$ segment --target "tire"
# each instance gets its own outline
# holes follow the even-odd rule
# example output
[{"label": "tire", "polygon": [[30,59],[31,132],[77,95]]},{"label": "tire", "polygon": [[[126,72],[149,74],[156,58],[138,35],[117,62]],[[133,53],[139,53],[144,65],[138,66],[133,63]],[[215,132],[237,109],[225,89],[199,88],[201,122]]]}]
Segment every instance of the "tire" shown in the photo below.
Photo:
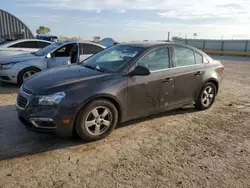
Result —
[{"label": "tire", "polygon": [[196,102],[195,103],[195,108],[198,110],[205,110],[210,108],[213,104],[215,100],[216,94],[217,90],[216,92],[216,87],[213,83],[209,82],[205,84],[202,88],[200,92]]},{"label": "tire", "polygon": [[28,68],[26,68],[21,71],[18,76],[18,82],[19,84],[23,84],[25,75],[27,75],[30,71],[31,75],[31,76],[37,73],[37,72],[41,72],[40,71],[38,68],[30,67]]},{"label": "tire", "polygon": [[118,112],[114,104],[107,100],[99,99],[91,102],[84,107],[82,109],[79,113],[76,119],[75,130],[77,133],[81,138],[82,139],[86,141],[90,141],[90,142],[102,139],[108,136],[113,130],[116,126],[118,121]]}]

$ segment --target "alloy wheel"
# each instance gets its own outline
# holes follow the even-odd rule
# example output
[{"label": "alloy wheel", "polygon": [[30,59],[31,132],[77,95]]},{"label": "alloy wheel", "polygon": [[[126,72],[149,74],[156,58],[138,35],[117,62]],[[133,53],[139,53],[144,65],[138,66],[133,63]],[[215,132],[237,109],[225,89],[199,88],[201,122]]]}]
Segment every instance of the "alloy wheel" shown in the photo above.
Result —
[{"label": "alloy wheel", "polygon": [[213,102],[215,94],[214,89],[212,86],[207,86],[204,90],[202,96],[202,104],[207,107],[208,106]]},{"label": "alloy wheel", "polygon": [[33,70],[30,70],[26,71],[23,75],[23,80],[25,80],[33,75],[37,73],[37,71]]},{"label": "alloy wheel", "polygon": [[85,127],[87,131],[90,135],[97,136],[104,134],[109,128],[111,126],[112,122],[112,114],[110,110],[106,107],[102,106],[99,106],[90,111],[85,120]]}]

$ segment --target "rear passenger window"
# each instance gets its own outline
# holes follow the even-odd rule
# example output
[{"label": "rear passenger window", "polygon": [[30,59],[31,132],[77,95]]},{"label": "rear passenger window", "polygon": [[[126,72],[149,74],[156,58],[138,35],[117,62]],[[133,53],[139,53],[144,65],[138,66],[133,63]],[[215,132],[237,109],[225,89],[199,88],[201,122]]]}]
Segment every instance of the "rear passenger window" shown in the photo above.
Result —
[{"label": "rear passenger window", "polygon": [[21,42],[13,45],[9,47],[12,48],[37,48],[36,41],[24,41],[26,42]]},{"label": "rear passenger window", "polygon": [[21,45],[23,47],[24,45],[27,49],[28,47],[28,43],[26,42],[19,42],[21,43],[17,43],[8,47],[13,48],[21,48]]},{"label": "rear passenger window", "polygon": [[95,54],[103,50],[104,49],[96,45],[90,44],[81,43],[80,46],[81,50],[81,54]]},{"label": "rear passenger window", "polygon": [[146,67],[149,68],[150,71],[155,71],[169,68],[169,52],[167,47],[162,47],[164,48],[161,48],[154,50],[145,56],[137,62],[137,65],[141,65]]},{"label": "rear passenger window", "polygon": [[175,56],[176,66],[179,67],[183,66],[194,65],[196,64],[195,59],[195,58],[193,50],[187,48],[176,46],[175,49]]},{"label": "rear passenger window", "polygon": [[196,52],[195,53],[196,64],[202,64],[203,62],[203,56]]},{"label": "rear passenger window", "polygon": [[51,44],[49,43],[40,41],[36,41],[37,48],[41,49]]}]

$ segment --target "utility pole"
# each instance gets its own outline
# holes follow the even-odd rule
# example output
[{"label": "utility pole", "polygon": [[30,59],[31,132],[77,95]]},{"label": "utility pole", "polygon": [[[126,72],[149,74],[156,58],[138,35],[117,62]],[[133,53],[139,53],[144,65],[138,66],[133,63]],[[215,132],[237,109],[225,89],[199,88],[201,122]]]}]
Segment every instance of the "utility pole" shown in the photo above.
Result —
[{"label": "utility pole", "polygon": [[170,32],[168,32],[168,41],[170,41]]}]

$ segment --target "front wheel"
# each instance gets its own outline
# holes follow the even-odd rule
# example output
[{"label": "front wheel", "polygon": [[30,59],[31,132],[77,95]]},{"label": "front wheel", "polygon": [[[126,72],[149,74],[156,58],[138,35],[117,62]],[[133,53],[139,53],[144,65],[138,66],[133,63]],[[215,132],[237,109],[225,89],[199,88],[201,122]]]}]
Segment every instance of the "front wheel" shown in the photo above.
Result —
[{"label": "front wheel", "polygon": [[213,105],[215,99],[216,93],[216,88],[214,84],[210,82],[209,82],[205,84],[201,90],[197,100],[195,104],[195,108],[199,110],[205,110],[209,108]]},{"label": "front wheel", "polygon": [[108,136],[112,131],[115,127],[118,121],[118,113],[116,108],[110,101],[106,100],[94,100],[81,110],[76,120],[75,130],[82,139],[86,141],[94,141],[102,139]]},{"label": "front wheel", "polygon": [[40,71],[40,70],[36,68],[30,67],[31,68],[26,68],[22,70],[19,74],[18,79],[19,84],[23,84],[24,81],[35,74]]}]

